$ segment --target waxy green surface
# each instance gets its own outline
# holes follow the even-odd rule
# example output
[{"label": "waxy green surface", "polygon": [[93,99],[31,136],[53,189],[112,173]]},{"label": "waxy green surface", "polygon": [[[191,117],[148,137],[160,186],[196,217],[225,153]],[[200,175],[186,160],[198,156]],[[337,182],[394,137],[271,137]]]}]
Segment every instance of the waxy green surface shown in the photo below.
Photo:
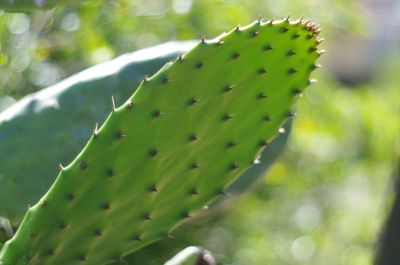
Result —
[{"label": "waxy green surface", "polygon": [[277,134],[284,122],[292,115],[291,108],[297,98],[309,83],[310,74],[316,67],[315,62],[318,57],[317,26],[308,22],[284,20],[272,23],[256,22],[244,28],[237,28],[211,41],[202,41],[194,49],[165,66],[151,78],[146,78],[131,98],[119,108],[115,108],[101,128],[95,131],[87,145],[71,164],[62,169],[56,181],[46,195],[29,210],[15,236],[7,242],[0,255],[0,265],[26,264],[108,264],[166,235],[191,215],[201,210],[204,206],[223,192],[224,188],[246,169],[252,165],[260,152]]}]

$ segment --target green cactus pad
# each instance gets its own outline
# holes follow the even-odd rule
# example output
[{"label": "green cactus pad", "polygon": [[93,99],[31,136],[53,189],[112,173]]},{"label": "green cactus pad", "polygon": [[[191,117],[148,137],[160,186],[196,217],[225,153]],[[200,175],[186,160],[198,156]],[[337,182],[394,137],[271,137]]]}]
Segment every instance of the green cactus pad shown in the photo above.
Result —
[{"label": "green cactus pad", "polygon": [[84,149],[71,164],[62,169],[55,182],[45,196],[34,206],[30,208],[15,236],[6,243],[0,254],[0,265],[31,264],[49,265],[54,264],[108,264],[166,235],[178,225],[219,195],[230,182],[252,165],[260,152],[277,134],[284,122],[292,115],[291,108],[297,97],[309,83],[309,75],[316,67],[315,62],[319,56],[316,24],[308,22],[283,20],[272,23],[258,21],[246,27],[237,28],[210,41],[203,40],[187,54],[166,65],[151,78],[146,78],[131,98],[120,107],[114,109],[102,127],[96,130]]}]

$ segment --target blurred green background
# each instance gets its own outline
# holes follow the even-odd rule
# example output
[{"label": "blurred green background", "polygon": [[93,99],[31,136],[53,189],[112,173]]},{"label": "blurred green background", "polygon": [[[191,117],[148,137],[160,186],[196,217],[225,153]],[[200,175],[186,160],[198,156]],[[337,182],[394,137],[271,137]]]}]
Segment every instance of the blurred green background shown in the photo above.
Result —
[{"label": "blurred green background", "polygon": [[400,2],[393,0],[360,0],[356,1],[300,0],[260,1],[238,0],[231,1],[159,0],[91,1],[80,5],[26,14],[0,12],[0,105],[7,105],[27,94],[39,90],[89,66],[111,59],[124,53],[172,40],[198,39],[205,35],[212,37],[238,24],[246,25],[261,15],[267,18],[281,18],[291,14],[293,19],[303,16],[320,24],[325,41],[323,45],[327,52],[319,62],[324,66],[313,75],[319,82],[311,86],[300,100],[286,150],[267,174],[265,179],[244,195],[226,202],[219,214],[196,220],[179,228],[174,239],[168,239],[147,248],[131,257],[131,264],[160,264],[175,252],[191,244],[200,245],[212,251],[221,264],[268,264],[281,265],[286,264],[365,265],[372,264],[379,235],[393,201],[394,178],[400,154]]}]

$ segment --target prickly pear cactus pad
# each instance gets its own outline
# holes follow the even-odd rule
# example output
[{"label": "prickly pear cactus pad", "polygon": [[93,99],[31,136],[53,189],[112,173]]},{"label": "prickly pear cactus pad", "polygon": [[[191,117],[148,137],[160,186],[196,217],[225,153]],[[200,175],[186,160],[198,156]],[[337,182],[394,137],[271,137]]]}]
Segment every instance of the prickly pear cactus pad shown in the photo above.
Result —
[{"label": "prickly pear cactus pad", "polygon": [[310,73],[317,67],[315,63],[320,54],[318,50],[318,27],[310,22],[286,20],[273,22],[263,22],[259,20],[246,27],[238,27],[212,40],[203,40],[189,52],[166,65],[152,77],[146,77],[134,95],[123,105],[114,109],[101,128],[95,128],[93,135],[86,146],[70,165],[62,167],[57,179],[45,196],[35,205],[29,209],[16,235],[6,243],[0,254],[0,265],[31,264],[43,265],[58,264],[108,264],[168,234],[179,224],[217,197],[232,180],[252,165],[260,152],[277,134],[284,122],[292,115],[291,108],[297,98],[309,83]]}]

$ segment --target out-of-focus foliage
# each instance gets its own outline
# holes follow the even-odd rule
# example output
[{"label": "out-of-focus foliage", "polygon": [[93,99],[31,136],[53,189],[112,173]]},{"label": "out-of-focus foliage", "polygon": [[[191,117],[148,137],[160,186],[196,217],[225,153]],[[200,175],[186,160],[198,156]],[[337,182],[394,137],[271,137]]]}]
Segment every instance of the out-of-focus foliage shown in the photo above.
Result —
[{"label": "out-of-focus foliage", "polygon": [[[378,233],[388,211],[392,184],[391,176],[395,168],[395,153],[400,154],[400,105],[399,54],[390,53],[393,62],[384,63],[385,57],[367,62],[376,69],[370,83],[350,89],[338,84],[324,67],[316,76],[319,80],[304,96],[300,102],[287,149],[281,158],[271,169],[266,180],[260,183],[253,192],[245,195],[224,215],[186,225],[177,231],[175,239],[168,239],[149,247],[129,258],[130,264],[159,265],[174,253],[190,244],[200,245],[212,251],[222,264],[253,264],[294,265],[299,264],[350,265],[368,265],[372,263]],[[47,86],[90,65],[110,59],[120,54],[170,40],[200,38],[206,33],[211,37],[236,24],[245,24],[259,15],[278,18],[289,14],[293,17],[304,16],[322,25],[323,35],[327,40],[328,54],[322,58],[322,65],[334,65],[344,70],[346,65],[337,60],[328,61],[330,50],[344,51],[349,46],[342,41],[333,41],[337,33],[349,33],[356,37],[375,38],[385,32],[371,16],[381,11],[370,13],[359,6],[362,1],[293,0],[265,1],[236,0],[232,1],[154,0],[122,0],[103,3],[86,3],[78,7],[60,8],[51,11],[28,14],[7,14],[0,11],[0,95],[18,97]],[[356,61],[349,53],[336,58],[346,57],[351,61]],[[392,1],[375,1],[383,5]],[[367,53],[365,57],[371,59],[373,54]],[[391,38],[400,35],[390,34]]]},{"label": "out-of-focus foliage", "polygon": [[66,0],[68,1],[62,0],[5,0],[0,2],[0,9],[3,9],[9,12],[28,12],[32,11],[49,9],[58,6],[63,6],[75,4],[85,1],[86,0]]}]

